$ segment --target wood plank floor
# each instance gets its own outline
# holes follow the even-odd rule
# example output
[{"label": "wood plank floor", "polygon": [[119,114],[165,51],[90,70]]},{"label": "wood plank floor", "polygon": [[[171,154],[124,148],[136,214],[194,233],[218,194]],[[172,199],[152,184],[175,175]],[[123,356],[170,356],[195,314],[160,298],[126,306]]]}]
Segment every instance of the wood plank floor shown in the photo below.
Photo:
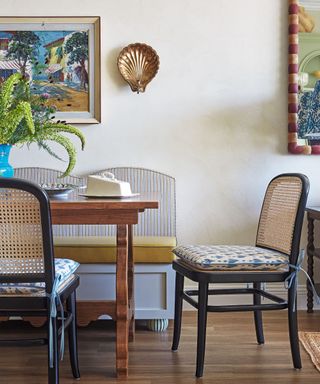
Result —
[{"label": "wood plank floor", "polygon": [[[128,380],[115,378],[115,343],[114,328],[111,322],[101,321],[79,331],[79,340],[81,384],[116,383],[145,384],[189,384],[193,383],[214,384],[265,384],[269,383],[284,384],[320,384],[320,373],[315,369],[305,351],[301,348],[303,367],[301,371],[294,370],[292,366],[287,331],[286,312],[280,311],[275,313],[265,313],[264,318],[266,343],[263,347],[256,344],[252,316],[246,313],[226,314],[209,314],[205,373],[202,379],[195,379],[196,312],[185,312],[180,348],[175,354],[170,351],[172,332],[172,326],[165,333],[154,333],[138,327],[135,342],[130,344],[130,371]],[[47,362],[46,347],[40,346],[25,347],[9,346],[0,346],[0,384],[47,384]],[[42,330],[33,328],[20,322],[14,322],[14,324],[0,323],[0,337],[30,336],[30,332],[35,336],[41,336]],[[299,313],[301,330],[320,331],[320,312],[312,314]],[[65,384],[78,382],[73,380],[69,366],[68,352],[61,363],[60,383]]]}]

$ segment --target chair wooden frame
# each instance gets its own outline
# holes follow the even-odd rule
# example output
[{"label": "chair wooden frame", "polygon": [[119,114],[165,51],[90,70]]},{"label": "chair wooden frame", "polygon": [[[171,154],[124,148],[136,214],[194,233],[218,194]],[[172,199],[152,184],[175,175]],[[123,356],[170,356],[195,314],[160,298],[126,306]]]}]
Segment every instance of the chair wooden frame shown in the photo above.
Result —
[{"label": "chair wooden frame", "polygon": [[[295,309],[297,296],[296,289],[296,278],[294,274],[292,283],[288,290],[288,299],[286,300],[266,292],[262,288],[262,284],[266,282],[284,282],[296,270],[293,266],[286,272],[274,271],[219,271],[204,271],[196,268],[189,264],[178,259],[173,262],[173,267],[176,272],[175,305],[174,331],[172,348],[173,352],[178,349],[181,331],[182,306],[184,300],[190,304],[198,310],[197,360],[196,365],[196,376],[200,378],[203,374],[206,336],[207,312],[254,311],[254,316],[257,342],[263,345],[264,339],[261,310],[273,310],[288,309],[289,334],[294,368],[298,369],[302,368],[299,348],[297,314]],[[306,176],[299,174],[281,174],[270,181],[268,188],[275,181],[282,177],[293,177],[301,180],[301,192],[295,218],[289,261],[290,265],[297,266],[300,248],[300,239],[309,186],[309,182]],[[216,306],[208,305],[208,295],[249,294],[253,295],[253,305],[222,305]],[[253,283],[253,288],[227,289],[209,289],[209,283]],[[185,276],[198,284],[198,290],[184,290],[184,280]],[[261,296],[269,299],[273,303],[261,304]],[[193,300],[193,296],[198,296],[198,301]]]},{"label": "chair wooden frame", "polygon": [[[39,207],[41,220],[43,257],[44,263],[44,273],[7,274],[0,272],[0,284],[7,283],[31,283],[40,282],[45,283],[46,296],[14,296],[10,295],[6,296],[0,296],[0,317],[20,316],[25,317],[45,317],[47,320],[47,331],[49,335],[50,303],[50,296],[52,291],[55,278],[50,207],[48,198],[45,192],[35,184],[19,179],[14,179],[0,178],[0,189],[14,189],[27,192],[35,197],[39,203]],[[66,302],[66,312],[63,308],[59,308],[59,304],[56,300],[56,307],[62,312],[65,319],[63,327],[68,328],[69,347],[70,359],[73,375],[76,379],[80,377],[77,348],[76,309],[76,289],[79,284],[79,277],[75,275],[59,294],[62,303]],[[39,343],[48,345],[48,379],[49,384],[59,384],[59,360],[58,335],[61,334],[62,328],[58,326],[58,322],[57,318],[51,318],[53,333],[52,331],[53,343],[53,364],[50,368],[49,359],[49,336],[46,339],[39,339],[33,340]],[[28,343],[32,340],[1,340],[3,344],[14,343]]]}]

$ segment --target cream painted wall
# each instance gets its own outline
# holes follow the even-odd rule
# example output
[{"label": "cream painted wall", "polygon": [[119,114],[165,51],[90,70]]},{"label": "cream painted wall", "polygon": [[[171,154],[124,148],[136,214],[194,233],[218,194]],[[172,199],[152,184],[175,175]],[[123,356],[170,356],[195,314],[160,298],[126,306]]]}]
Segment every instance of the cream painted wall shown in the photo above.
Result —
[{"label": "cream painted wall", "polygon": [[[320,157],[293,156],[287,153],[287,8],[285,0],[64,0],[47,1],[40,0],[12,0],[1,2],[1,15],[99,15],[102,19],[102,124],[82,127],[87,140],[86,150],[79,154],[75,172],[80,174],[112,166],[123,165],[141,166],[158,170],[174,176],[177,180],[178,226],[178,241],[183,242],[252,243],[264,190],[268,181],[277,173],[299,171],[308,175],[311,182],[310,204],[320,203],[320,180],[319,169]],[[161,59],[160,71],[144,94],[134,95],[117,72],[116,59],[121,48],[132,42],[146,42],[155,48]],[[63,169],[63,164],[34,147],[29,150],[14,149],[11,161],[15,166],[44,166]]]}]

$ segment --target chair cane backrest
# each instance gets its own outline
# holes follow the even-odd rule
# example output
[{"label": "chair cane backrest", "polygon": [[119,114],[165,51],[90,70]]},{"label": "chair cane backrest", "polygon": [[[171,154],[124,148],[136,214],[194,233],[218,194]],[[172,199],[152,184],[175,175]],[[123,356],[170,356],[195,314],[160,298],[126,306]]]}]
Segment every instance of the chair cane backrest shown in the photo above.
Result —
[{"label": "chair cane backrest", "polygon": [[39,281],[48,283],[49,290],[55,275],[52,269],[52,240],[50,222],[49,206],[46,195],[35,185],[23,180],[0,178],[0,234],[1,238],[0,251],[0,283],[13,282],[17,283],[22,282],[35,282]]},{"label": "chair cane backrest", "polygon": [[276,250],[288,255],[290,257],[290,261],[295,263],[298,256],[300,239],[303,220],[309,187],[308,179],[304,175],[298,174],[283,174],[274,178],[269,184],[265,196],[260,216],[256,241],[256,245],[262,247]]},{"label": "chair cane backrest", "polygon": [[[58,183],[65,184],[70,184],[80,186],[86,186],[86,178],[71,175],[61,178],[62,172],[57,170],[53,169],[38,167],[22,167],[20,168],[15,168],[14,173],[15,177],[19,178],[33,182],[37,184],[54,184]],[[80,236],[81,228],[84,226],[74,225],[52,225],[53,234],[56,236]]]}]

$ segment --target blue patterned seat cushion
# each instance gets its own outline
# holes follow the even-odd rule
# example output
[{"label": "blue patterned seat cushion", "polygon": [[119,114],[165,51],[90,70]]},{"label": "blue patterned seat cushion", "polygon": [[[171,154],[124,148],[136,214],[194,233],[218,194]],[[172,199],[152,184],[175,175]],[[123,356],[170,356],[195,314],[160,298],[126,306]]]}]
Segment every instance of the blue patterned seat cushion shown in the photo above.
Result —
[{"label": "blue patterned seat cushion", "polygon": [[[25,295],[34,296],[45,296],[45,283],[38,283],[21,283],[17,284],[13,283],[4,284],[0,284],[0,296],[8,295],[17,296]],[[68,283],[73,277],[75,272],[80,264],[75,261],[67,259],[60,259],[58,258],[54,260],[55,264],[55,271],[56,277],[60,275],[60,281],[58,289],[58,292],[62,290]]]},{"label": "blue patterned seat cushion", "polygon": [[174,254],[185,262],[189,263],[198,268],[207,270],[242,271],[246,270],[251,271],[259,270],[257,271],[284,270],[288,270],[288,266],[289,260],[288,256],[279,252],[258,247],[248,246],[218,245],[190,245],[186,246],[178,246],[173,251]]}]

